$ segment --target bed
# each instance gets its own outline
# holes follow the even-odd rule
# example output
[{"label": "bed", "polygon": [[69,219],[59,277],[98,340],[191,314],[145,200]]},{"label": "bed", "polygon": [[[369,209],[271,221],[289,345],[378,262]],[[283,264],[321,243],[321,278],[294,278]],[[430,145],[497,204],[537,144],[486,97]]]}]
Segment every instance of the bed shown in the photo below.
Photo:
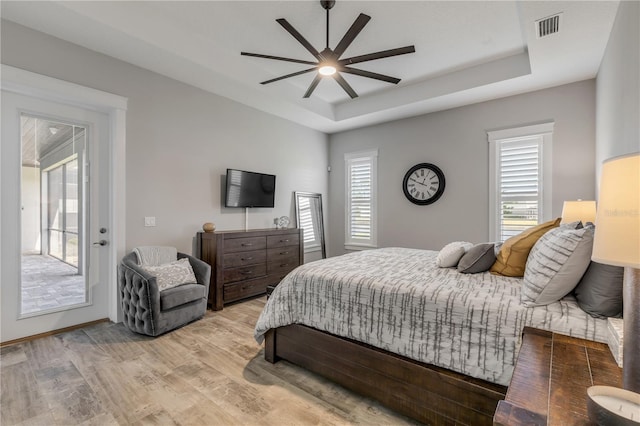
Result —
[{"label": "bed", "polygon": [[255,338],[260,343],[266,338],[265,356],[270,362],[285,359],[314,371],[417,420],[432,424],[490,424],[497,402],[503,398],[513,371],[524,327],[528,326],[595,341],[606,342],[606,320],[594,318],[585,313],[571,296],[546,306],[527,308],[520,303],[521,279],[498,276],[488,273],[462,274],[453,268],[438,268],[435,263],[438,252],[403,248],[386,248],[348,254],[302,265],[285,277],[269,298],[255,328]]}]

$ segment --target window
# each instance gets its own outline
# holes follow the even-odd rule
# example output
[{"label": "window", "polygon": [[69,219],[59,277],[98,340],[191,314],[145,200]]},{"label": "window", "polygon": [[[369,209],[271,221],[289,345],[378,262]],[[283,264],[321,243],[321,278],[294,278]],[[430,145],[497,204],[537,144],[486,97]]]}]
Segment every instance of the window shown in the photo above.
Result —
[{"label": "window", "polygon": [[488,132],[490,151],[490,237],[498,241],[504,241],[530,227],[551,219],[551,150],[553,122],[538,125]]},{"label": "window", "polygon": [[346,198],[346,228],[345,249],[359,250],[369,247],[375,247],[377,243],[376,216],[377,212],[376,205],[377,177],[377,150],[363,152],[349,153],[345,154]]}]

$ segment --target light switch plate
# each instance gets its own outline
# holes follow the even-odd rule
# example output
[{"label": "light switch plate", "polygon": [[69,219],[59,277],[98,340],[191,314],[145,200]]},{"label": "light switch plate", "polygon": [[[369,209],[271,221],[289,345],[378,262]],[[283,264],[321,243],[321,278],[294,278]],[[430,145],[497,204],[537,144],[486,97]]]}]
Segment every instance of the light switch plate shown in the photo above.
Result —
[{"label": "light switch plate", "polygon": [[156,218],[154,217],[145,217],[144,219],[145,227],[152,227],[156,226]]}]

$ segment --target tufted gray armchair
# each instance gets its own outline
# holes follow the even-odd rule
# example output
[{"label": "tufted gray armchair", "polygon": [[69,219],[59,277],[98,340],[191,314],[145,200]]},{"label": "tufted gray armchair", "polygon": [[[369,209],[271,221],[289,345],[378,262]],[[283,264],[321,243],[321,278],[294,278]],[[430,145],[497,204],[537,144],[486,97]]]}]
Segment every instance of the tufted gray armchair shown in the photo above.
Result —
[{"label": "tufted gray armchair", "polygon": [[156,278],[140,267],[137,262],[137,255],[133,252],[125,255],[118,267],[118,277],[124,323],[131,331],[152,336],[157,336],[203,317],[206,311],[211,270],[210,265],[194,257],[178,252],[177,259],[188,258],[198,283],[180,285],[160,292],[156,282]]}]

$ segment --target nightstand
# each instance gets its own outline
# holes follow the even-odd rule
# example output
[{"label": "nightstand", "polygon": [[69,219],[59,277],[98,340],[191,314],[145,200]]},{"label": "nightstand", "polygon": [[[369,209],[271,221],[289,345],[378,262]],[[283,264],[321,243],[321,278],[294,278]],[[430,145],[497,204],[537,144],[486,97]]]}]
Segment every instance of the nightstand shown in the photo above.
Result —
[{"label": "nightstand", "polygon": [[566,336],[525,326],[523,333],[523,339],[513,375],[504,400],[499,402],[494,417],[494,425],[582,425],[589,424],[587,409],[587,388],[593,385],[604,385],[622,387],[622,370],[617,365],[608,346],[604,344]]}]

